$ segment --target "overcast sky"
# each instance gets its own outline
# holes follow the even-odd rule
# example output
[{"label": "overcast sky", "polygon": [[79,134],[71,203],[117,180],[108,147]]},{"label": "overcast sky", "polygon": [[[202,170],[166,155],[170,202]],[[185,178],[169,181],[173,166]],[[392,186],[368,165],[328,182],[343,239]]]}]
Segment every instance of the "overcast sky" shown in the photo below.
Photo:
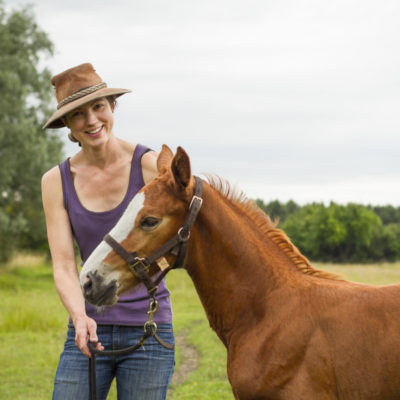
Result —
[{"label": "overcast sky", "polygon": [[[133,89],[133,93],[121,97],[116,113],[115,134],[130,141],[146,144],[159,152],[163,142],[175,149],[179,144],[187,150],[195,173],[210,172],[227,178],[252,198],[294,200],[302,204],[313,201],[328,201],[400,205],[400,174],[398,156],[400,144],[400,2],[396,0],[273,0],[96,0],[37,0],[32,2],[38,23],[48,33],[56,48],[55,56],[45,61],[54,74],[84,62],[91,62],[108,86]],[[5,0],[8,7],[27,3],[22,0]],[[75,145],[66,145],[67,156],[76,151]]]}]

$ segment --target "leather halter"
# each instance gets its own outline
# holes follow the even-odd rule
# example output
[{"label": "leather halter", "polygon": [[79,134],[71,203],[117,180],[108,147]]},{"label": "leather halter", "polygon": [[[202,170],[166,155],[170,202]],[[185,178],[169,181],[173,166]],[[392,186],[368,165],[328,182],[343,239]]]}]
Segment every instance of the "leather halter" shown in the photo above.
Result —
[{"label": "leather halter", "polygon": [[[104,237],[104,241],[109,244],[112,248],[128,265],[131,272],[143,282],[147,289],[149,295],[154,294],[158,290],[158,285],[170,270],[177,268],[182,266],[186,255],[187,247],[191,229],[197,217],[203,202],[202,196],[203,188],[201,179],[195,176],[196,185],[194,193],[183,225],[174,236],[147,257],[139,258],[137,251],[129,252],[109,234]],[[176,257],[174,264],[164,269],[154,282],[153,282],[148,273],[151,265],[169,252]]]},{"label": "leather halter", "polygon": [[[104,350],[100,351],[96,349],[96,345],[89,341],[88,344],[91,354],[89,361],[89,400],[97,400],[96,379],[96,355],[99,354],[106,356],[119,356],[131,353],[142,347],[144,348],[144,344],[149,337],[153,337],[164,347],[171,350],[174,349],[174,345],[164,342],[157,334],[157,326],[154,320],[154,316],[158,309],[158,303],[155,296],[159,284],[169,271],[183,265],[186,254],[190,232],[200,210],[203,201],[202,196],[203,188],[201,179],[195,176],[196,185],[194,193],[183,225],[174,236],[147,257],[143,258],[138,257],[137,251],[129,252],[109,234],[103,238],[113,249],[118,254],[127,262],[131,272],[143,282],[146,287],[149,297],[149,304],[148,319],[144,326],[144,334],[136,344],[123,349],[115,350]],[[169,252],[176,257],[174,264],[163,270],[154,282],[148,274],[151,265]]]}]

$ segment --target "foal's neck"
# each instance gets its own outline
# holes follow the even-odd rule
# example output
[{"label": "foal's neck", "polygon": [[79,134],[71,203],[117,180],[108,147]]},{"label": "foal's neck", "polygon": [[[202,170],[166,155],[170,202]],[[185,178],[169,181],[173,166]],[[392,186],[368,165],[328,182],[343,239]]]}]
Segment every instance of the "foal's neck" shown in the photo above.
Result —
[{"label": "foal's neck", "polygon": [[[246,216],[240,214],[233,203],[205,184],[203,207],[193,230],[186,268],[193,281],[206,312],[211,326],[216,332],[225,345],[229,344],[229,339],[236,329],[250,323],[254,324],[266,314],[267,297],[279,287],[281,278],[273,268],[274,258],[281,257],[272,243],[266,243],[261,240],[256,228]],[[266,257],[266,246],[271,248],[268,252],[268,257]]]}]

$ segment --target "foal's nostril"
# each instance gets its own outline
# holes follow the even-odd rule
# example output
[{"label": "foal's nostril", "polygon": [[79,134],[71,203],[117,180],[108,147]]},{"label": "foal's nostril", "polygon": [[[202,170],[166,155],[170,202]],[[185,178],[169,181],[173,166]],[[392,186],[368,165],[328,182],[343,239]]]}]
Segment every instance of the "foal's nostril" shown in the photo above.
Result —
[{"label": "foal's nostril", "polygon": [[87,277],[87,279],[85,283],[83,285],[83,290],[85,295],[89,295],[92,290],[93,286],[93,282],[89,275],[89,274],[85,277]]},{"label": "foal's nostril", "polygon": [[91,272],[85,272],[81,275],[81,283],[82,293],[86,301],[92,304],[97,306],[108,305],[114,304],[116,300],[116,295],[117,287],[115,279],[108,282],[107,283],[104,279],[97,271]]}]

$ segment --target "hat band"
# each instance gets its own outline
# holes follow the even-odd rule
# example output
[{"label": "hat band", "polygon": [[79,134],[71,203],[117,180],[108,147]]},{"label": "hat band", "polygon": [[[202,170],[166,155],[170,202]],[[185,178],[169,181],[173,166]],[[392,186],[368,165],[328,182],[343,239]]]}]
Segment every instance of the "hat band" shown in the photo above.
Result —
[{"label": "hat band", "polygon": [[65,98],[57,104],[57,109],[59,109],[66,104],[67,104],[75,100],[85,96],[94,92],[102,88],[107,86],[105,82],[100,83],[100,84],[82,89]]}]

